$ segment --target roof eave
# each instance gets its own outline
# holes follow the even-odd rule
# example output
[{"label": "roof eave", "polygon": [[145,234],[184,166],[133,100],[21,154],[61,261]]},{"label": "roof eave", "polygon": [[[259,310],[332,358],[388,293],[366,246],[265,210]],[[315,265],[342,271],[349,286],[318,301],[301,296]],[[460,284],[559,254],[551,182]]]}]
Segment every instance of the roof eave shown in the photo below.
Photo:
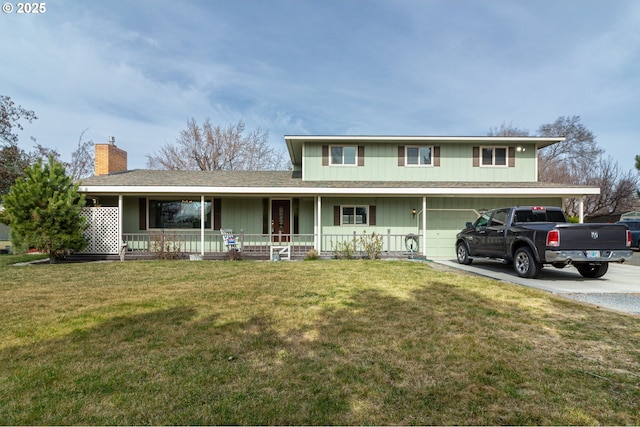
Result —
[{"label": "roof eave", "polygon": [[94,194],[113,194],[130,195],[134,194],[163,195],[177,194],[181,195],[198,194],[233,195],[294,195],[317,196],[340,195],[415,196],[553,196],[570,197],[601,194],[599,187],[512,187],[497,188],[493,187],[420,187],[356,187],[344,188],[322,187],[300,187],[294,186],[286,187],[222,187],[200,186],[80,186],[79,191],[83,193]]}]

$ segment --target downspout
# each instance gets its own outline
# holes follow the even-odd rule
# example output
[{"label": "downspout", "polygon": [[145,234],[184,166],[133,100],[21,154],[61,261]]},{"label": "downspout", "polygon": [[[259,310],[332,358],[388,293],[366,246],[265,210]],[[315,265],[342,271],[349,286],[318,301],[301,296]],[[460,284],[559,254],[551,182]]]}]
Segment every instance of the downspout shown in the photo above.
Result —
[{"label": "downspout", "polygon": [[201,225],[200,223],[201,229],[200,228],[201,233],[201,237],[200,246],[201,247],[200,254],[202,256],[204,256],[204,247],[205,231],[204,233],[205,227],[205,199],[203,193],[201,196]]},{"label": "downspout", "polygon": [[118,198],[118,240],[119,244],[118,251],[121,251],[124,244],[125,243],[123,239],[123,195],[119,193]]},{"label": "downspout", "polygon": [[316,214],[317,218],[316,227],[316,231],[315,235],[317,236],[316,247],[319,255],[322,251],[322,243],[321,245],[322,239],[321,215],[322,201],[322,196],[317,196]]},{"label": "downspout", "polygon": [[422,201],[422,209],[423,213],[422,220],[422,225],[423,235],[422,237],[423,255],[426,259],[427,253],[427,226],[426,219],[427,209],[426,196],[423,196]]}]

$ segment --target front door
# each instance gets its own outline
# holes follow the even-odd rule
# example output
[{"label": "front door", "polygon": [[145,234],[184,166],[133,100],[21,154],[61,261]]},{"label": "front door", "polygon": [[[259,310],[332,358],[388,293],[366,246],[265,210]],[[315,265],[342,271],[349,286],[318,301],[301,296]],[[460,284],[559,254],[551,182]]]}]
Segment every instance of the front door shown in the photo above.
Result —
[{"label": "front door", "polygon": [[271,223],[272,242],[290,242],[290,214],[291,200],[272,200]]}]

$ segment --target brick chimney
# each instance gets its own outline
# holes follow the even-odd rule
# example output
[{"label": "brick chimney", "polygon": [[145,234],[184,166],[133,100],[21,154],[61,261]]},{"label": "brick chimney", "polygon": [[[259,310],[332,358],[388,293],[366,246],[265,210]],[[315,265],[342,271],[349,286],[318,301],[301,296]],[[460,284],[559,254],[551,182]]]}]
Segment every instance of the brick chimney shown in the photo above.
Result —
[{"label": "brick chimney", "polygon": [[115,146],[115,138],[111,136],[108,143],[95,144],[95,175],[107,175],[116,172],[127,171],[127,152]]}]

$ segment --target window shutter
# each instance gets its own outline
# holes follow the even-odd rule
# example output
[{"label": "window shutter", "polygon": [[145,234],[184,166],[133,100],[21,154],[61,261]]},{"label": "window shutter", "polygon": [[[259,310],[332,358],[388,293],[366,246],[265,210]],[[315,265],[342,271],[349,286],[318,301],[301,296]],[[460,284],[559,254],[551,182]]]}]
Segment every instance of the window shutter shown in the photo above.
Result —
[{"label": "window shutter", "polygon": [[374,205],[370,206],[369,207],[369,225],[373,225],[372,226],[376,225],[376,206]]},{"label": "window shutter", "polygon": [[329,149],[328,145],[323,145],[322,148],[322,166],[328,166],[329,164]]},{"label": "window shutter", "polygon": [[477,147],[473,147],[473,167],[479,167],[480,163],[480,148],[476,146]]},{"label": "window shutter", "polygon": [[214,219],[213,217],[214,226],[214,230],[219,230],[221,227],[221,198],[214,198],[213,201],[213,211]]},{"label": "window shutter", "polygon": [[262,233],[267,235],[270,231],[269,230],[269,198],[263,198],[262,201]]},{"label": "window shutter", "polygon": [[365,147],[363,146],[358,146],[358,166],[364,166],[364,155]]},{"label": "window shutter", "polygon": [[300,199],[298,198],[293,198],[292,200],[293,222],[293,233],[295,234],[299,234],[299,213]]},{"label": "window shutter", "polygon": [[398,146],[398,166],[404,166],[405,160],[405,146]]},{"label": "window shutter", "polygon": [[146,198],[139,198],[139,228],[141,231],[147,229],[146,221],[147,217],[146,200]]},{"label": "window shutter", "polygon": [[338,225],[339,226],[341,222],[340,219],[340,206],[336,205],[335,207],[334,205],[334,225]]},{"label": "window shutter", "polygon": [[440,146],[434,146],[433,151],[433,166],[435,167],[439,167],[440,165]]},{"label": "window shutter", "polygon": [[508,150],[508,167],[515,167],[515,151],[516,153],[515,147],[509,147]]}]

